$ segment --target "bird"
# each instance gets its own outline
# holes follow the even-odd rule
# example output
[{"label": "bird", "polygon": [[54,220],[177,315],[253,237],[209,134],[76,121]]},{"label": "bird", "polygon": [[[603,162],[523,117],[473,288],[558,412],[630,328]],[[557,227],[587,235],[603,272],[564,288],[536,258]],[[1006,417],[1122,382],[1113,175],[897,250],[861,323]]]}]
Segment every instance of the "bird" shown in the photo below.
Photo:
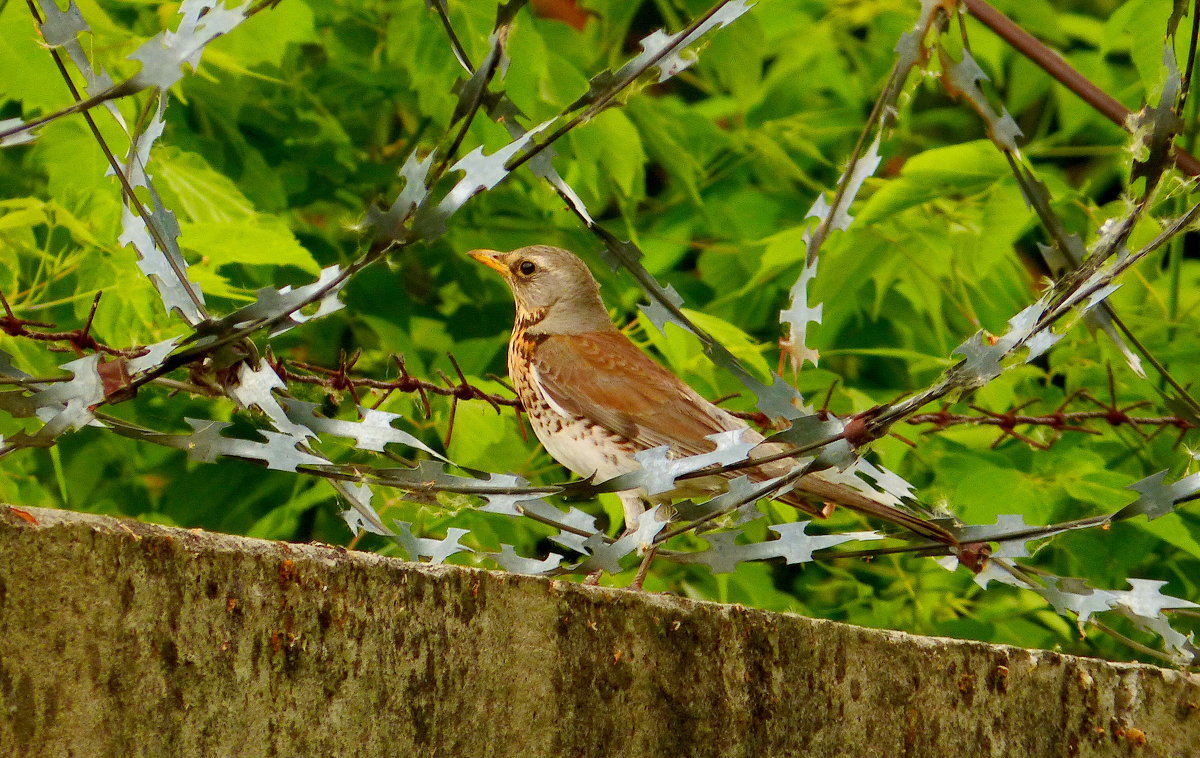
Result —
[{"label": "bird", "polygon": [[[506,252],[486,249],[471,250],[467,255],[499,273],[511,290],[515,303],[515,317],[507,352],[508,375],[537,439],[555,460],[579,476],[599,482],[640,469],[637,453],[665,445],[677,457],[703,454],[717,448],[711,435],[740,430],[742,443],[756,444],[749,454],[751,459],[775,456],[789,448],[783,443],[769,442],[743,420],[708,401],[685,382],[651,358],[615,326],[600,295],[599,285],[585,263],[575,254],[554,246],[532,245]],[[817,517],[827,516],[834,503],[905,527],[938,543],[955,544],[950,531],[832,479],[819,469],[797,479],[792,490],[775,498]],[[650,500],[661,502],[712,486],[713,477],[699,477],[671,492],[649,499],[639,490],[620,491],[627,534],[636,527]],[[754,482],[789,474],[800,463],[787,457],[721,473],[726,479],[745,474]]]}]

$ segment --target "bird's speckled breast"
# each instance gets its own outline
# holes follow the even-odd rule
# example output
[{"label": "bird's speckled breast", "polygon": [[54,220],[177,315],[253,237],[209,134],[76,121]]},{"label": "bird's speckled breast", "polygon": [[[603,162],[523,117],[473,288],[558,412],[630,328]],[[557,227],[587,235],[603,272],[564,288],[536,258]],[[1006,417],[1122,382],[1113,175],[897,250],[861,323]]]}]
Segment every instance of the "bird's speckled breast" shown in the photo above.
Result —
[{"label": "bird's speckled breast", "polygon": [[639,464],[632,458],[632,444],[627,440],[564,409],[539,384],[536,356],[537,347],[540,342],[536,335],[528,335],[524,329],[515,329],[509,345],[508,358],[509,376],[524,407],[535,435],[554,459],[581,477],[602,481],[638,468]]}]

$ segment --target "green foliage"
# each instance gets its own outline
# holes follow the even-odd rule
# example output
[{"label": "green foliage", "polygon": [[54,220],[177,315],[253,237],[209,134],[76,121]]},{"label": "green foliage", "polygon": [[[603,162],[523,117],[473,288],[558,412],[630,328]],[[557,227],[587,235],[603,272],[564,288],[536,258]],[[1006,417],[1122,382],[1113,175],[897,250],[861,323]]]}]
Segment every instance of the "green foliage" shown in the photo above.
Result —
[{"label": "green foliage", "polygon": [[[778,363],[779,315],[802,268],[808,209],[820,192],[833,188],[894,62],[895,41],[912,26],[916,3],[762,0],[749,16],[708,37],[694,66],[663,85],[644,84],[556,145],[555,166],[607,229],[642,246],[648,271],[683,295],[690,315],[763,379]],[[172,89],[166,131],[146,167],[181,226],[180,246],[214,314],[252,302],[258,289],[311,282],[323,266],[351,261],[367,244],[357,226],[371,205],[387,205],[400,187],[396,172],[407,154],[443,148],[463,75],[440,24],[423,2],[285,0],[209,46],[197,71]],[[826,243],[809,300],[825,306],[810,343],[823,359],[793,379],[806,397],[846,415],[924,388],[952,363],[955,348],[981,327],[995,333],[1045,286],[1036,243],[1048,241],[1005,161],[974,111],[946,97],[933,78],[913,77],[883,149],[884,163],[853,208],[857,221]],[[593,265],[616,320],[709,398],[738,393],[742,385],[705,359],[698,343],[672,326],[661,334],[635,311],[644,295],[631,278],[601,266],[597,244],[549,186],[523,168],[465,206],[439,241],[410,247],[356,277],[343,294],[347,308],[272,341],[276,356],[332,367],[342,351],[361,350],[356,375],[395,378],[391,354],[403,354],[412,375],[435,381],[453,353],[472,385],[500,394],[512,302],[502,284],[463,255],[466,250],[548,243],[578,251]],[[103,291],[92,334],[111,347],[148,344],[183,332],[120,242],[121,191],[85,122],[75,115],[42,127],[35,145],[0,150],[0,288],[18,316],[74,328],[86,321],[95,291]],[[0,501],[110,513],[278,539],[350,542],[332,490],[321,481],[237,461],[189,462],[182,451],[138,443],[88,427],[49,450],[24,449],[0,461]],[[1029,429],[1042,451],[987,426],[960,426],[922,437],[918,428],[896,428],[919,445],[881,440],[870,455],[918,486],[919,497],[977,525],[1020,512],[1031,525],[1110,512],[1135,499],[1127,485],[1165,468],[1172,480],[1189,472],[1173,430],[1145,439],[1130,427],[1098,423],[1090,434]],[[734,574],[714,576],[702,567],[657,563],[646,587],[886,627],[1128,657],[1129,651],[1095,634],[1086,639],[1034,594],[996,585],[985,591],[925,558],[888,557],[787,567],[743,563]],[[1122,212],[1129,171],[1128,136],[968,17],[972,51],[1026,136],[1021,143],[1069,230],[1093,242],[1103,221]],[[503,89],[533,125],[553,116],[583,95],[593,74],[621,65],[649,31],[695,18],[706,3],[596,0],[583,30],[524,9],[513,28]],[[1170,1],[1071,4],[1014,0],[996,5],[1058,48],[1087,76],[1135,111],[1163,87],[1161,43]],[[1040,568],[1118,590],[1130,576],[1166,580],[1173,596],[1200,599],[1200,516],[1188,505],[1178,514],[1058,537],[1029,561]],[[1107,338],[1079,326],[1038,362],[1013,370],[952,407],[1050,413],[1081,390],[1107,402],[1110,372],[1118,406],[1145,402],[1144,416],[1171,415],[1156,379],[1137,380]],[[1200,301],[1200,258],[1181,238],[1129,274],[1110,301],[1132,330],[1185,387],[1200,379],[1195,323]],[[428,418],[416,394],[392,393],[379,408],[403,416],[402,427],[463,465],[557,483],[563,474],[507,410],[434,396]],[[24,3],[0,2],[0,117],[31,119],[70,104],[70,94],[38,39]],[[436,538],[454,526],[472,530],[463,542],[493,550],[511,542],[527,557],[554,550],[542,525],[477,512],[478,500],[449,494],[421,503],[382,490],[375,508]],[[96,0],[79,4],[94,33],[84,47],[119,80],[138,68],[124,57],[173,20],[174,5]],[[227,402],[185,392],[145,391],[112,413],[169,434],[187,432],[186,416],[251,424]],[[450,18],[473,62],[485,55],[496,3],[450,2]],[[1192,186],[1169,177],[1166,192],[1129,242],[1134,250],[1186,206]],[[20,338],[0,337],[15,366],[35,376],[53,375],[68,358]],[[508,132],[482,115],[471,125],[460,153],[507,144]],[[353,398],[297,384],[296,395],[346,412]],[[124,155],[129,137],[99,108],[94,112],[107,143]],[[144,93],[117,103],[131,124],[156,106]],[[0,413],[0,435],[34,431],[36,422]],[[360,455],[342,441],[320,444],[337,461]],[[838,514],[827,528],[864,528],[856,518]],[[386,540],[368,536],[361,544],[394,553]],[[591,512],[620,514],[607,495]],[[740,396],[728,406],[749,411],[754,399]],[[701,537],[680,537],[679,545],[703,547]]]}]

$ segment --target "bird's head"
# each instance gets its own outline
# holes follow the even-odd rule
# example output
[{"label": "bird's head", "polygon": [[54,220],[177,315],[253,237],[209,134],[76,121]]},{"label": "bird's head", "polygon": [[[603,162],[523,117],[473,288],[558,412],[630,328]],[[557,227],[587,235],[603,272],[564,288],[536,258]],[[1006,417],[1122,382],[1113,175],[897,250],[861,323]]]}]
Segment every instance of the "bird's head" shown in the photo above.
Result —
[{"label": "bird's head", "polygon": [[500,273],[512,291],[516,302],[518,318],[534,318],[538,321],[529,328],[529,332],[551,334],[574,334],[607,330],[613,327],[599,294],[599,286],[584,262],[571,252],[550,246],[534,245],[507,252],[488,250],[475,250],[468,253],[472,258]]}]

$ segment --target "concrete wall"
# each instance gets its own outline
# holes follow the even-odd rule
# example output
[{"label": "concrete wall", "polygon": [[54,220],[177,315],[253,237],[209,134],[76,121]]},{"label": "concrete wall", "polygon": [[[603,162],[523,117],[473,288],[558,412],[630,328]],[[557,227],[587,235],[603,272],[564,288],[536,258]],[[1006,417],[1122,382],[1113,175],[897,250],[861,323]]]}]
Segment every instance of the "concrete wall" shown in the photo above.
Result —
[{"label": "concrete wall", "polygon": [[1114,664],[1038,651],[870,630],[795,616],[462,568],[424,566],[325,546],[282,544],[59,511],[0,507],[0,754],[4,756],[661,756],[954,756],[1200,756],[1200,677],[1150,666]]}]

